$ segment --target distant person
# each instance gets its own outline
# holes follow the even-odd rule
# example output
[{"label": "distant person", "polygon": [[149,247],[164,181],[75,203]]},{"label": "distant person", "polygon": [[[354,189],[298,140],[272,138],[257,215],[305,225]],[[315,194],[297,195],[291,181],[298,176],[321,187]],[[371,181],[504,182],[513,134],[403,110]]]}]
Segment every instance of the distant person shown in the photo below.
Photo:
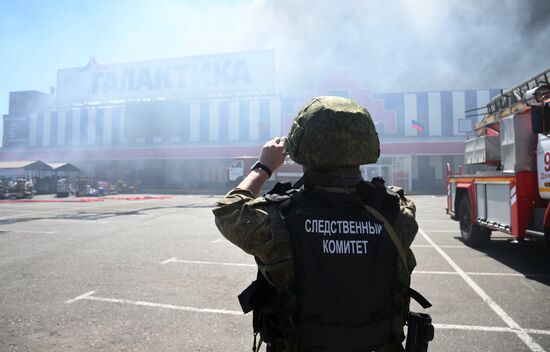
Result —
[{"label": "distant person", "polygon": [[[240,297],[244,311],[254,308],[254,329],[260,332],[261,339],[267,343],[267,351],[403,351],[403,328],[409,312],[409,294],[410,276],[416,263],[410,246],[418,230],[414,204],[399,187],[385,187],[381,177],[369,182],[362,179],[359,165],[375,163],[379,157],[379,139],[370,115],[366,109],[351,100],[338,97],[318,97],[309,101],[296,117],[288,137],[273,138],[263,146],[257,162],[242,182],[219,202],[213,211],[217,227],[227,239],[255,258],[259,270],[258,278]],[[293,161],[304,166],[303,189],[299,190],[280,184],[263,197],[257,197],[263,185],[282,164],[287,153]]]}]

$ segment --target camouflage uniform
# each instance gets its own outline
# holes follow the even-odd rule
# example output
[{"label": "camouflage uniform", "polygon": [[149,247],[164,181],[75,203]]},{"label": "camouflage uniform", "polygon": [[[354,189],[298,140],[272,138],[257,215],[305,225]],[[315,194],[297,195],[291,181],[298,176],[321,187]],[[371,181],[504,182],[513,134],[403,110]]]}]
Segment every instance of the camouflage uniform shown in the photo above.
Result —
[{"label": "camouflage uniform", "polygon": [[[216,225],[224,237],[247,253],[256,257],[259,269],[270,283],[277,288],[286,288],[294,277],[294,271],[291,244],[289,234],[278,213],[279,203],[269,203],[264,197],[254,198],[250,192],[236,188],[229,192],[217,205],[214,211]],[[417,232],[418,228],[415,218],[416,209],[412,200],[405,195],[402,189],[395,187],[393,189],[400,197],[400,210],[398,218],[393,225],[403,245],[407,251],[408,266],[411,271],[417,265],[410,246]],[[410,283],[410,273],[408,273],[398,257],[398,279],[404,290],[396,299],[398,308],[393,324],[392,339],[394,343],[399,343],[404,339],[403,330],[404,322],[407,316],[409,299],[406,295],[406,289]],[[273,351],[293,351],[296,347],[288,345],[288,341],[279,341]],[[379,351],[399,351],[400,347],[392,347],[388,345]]]}]

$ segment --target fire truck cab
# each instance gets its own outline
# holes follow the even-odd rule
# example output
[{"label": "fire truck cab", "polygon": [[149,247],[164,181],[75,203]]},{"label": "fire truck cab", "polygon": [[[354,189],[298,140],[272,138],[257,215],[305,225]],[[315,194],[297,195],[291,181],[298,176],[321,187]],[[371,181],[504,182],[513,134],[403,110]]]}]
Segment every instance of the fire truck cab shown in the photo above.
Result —
[{"label": "fire truck cab", "polygon": [[518,240],[529,238],[543,238],[550,244],[550,68],[493,98],[487,106],[482,119],[475,127],[475,137],[468,139],[465,144],[465,165],[474,171],[453,173],[447,163],[447,213],[455,220],[459,222],[462,240],[468,245],[477,246],[489,243],[491,231],[499,231],[512,235]]}]

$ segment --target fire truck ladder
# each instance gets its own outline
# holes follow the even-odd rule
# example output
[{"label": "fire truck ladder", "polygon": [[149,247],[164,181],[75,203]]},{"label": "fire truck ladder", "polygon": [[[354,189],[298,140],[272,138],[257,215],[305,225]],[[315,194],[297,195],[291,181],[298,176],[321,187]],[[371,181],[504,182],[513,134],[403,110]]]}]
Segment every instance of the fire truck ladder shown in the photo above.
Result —
[{"label": "fire truck ladder", "polygon": [[467,116],[465,117],[486,116],[475,126],[476,134],[482,134],[483,128],[496,122],[498,122],[499,118],[508,116],[513,113],[525,108],[526,94],[531,89],[544,85],[550,85],[550,67],[544,71],[518,84],[512,88],[506,91],[501,91],[501,93],[492,99],[486,106],[475,109],[467,110],[466,113],[485,109],[485,112]]}]

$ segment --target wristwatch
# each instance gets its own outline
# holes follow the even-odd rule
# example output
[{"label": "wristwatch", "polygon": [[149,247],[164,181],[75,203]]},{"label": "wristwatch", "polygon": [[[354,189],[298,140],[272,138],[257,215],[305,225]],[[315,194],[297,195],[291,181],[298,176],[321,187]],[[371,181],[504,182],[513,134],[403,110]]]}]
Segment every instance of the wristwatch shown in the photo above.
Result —
[{"label": "wristwatch", "polygon": [[272,172],[270,168],[263,164],[258,161],[257,162],[253,164],[250,170],[260,169],[267,173],[269,179],[272,175]]}]

